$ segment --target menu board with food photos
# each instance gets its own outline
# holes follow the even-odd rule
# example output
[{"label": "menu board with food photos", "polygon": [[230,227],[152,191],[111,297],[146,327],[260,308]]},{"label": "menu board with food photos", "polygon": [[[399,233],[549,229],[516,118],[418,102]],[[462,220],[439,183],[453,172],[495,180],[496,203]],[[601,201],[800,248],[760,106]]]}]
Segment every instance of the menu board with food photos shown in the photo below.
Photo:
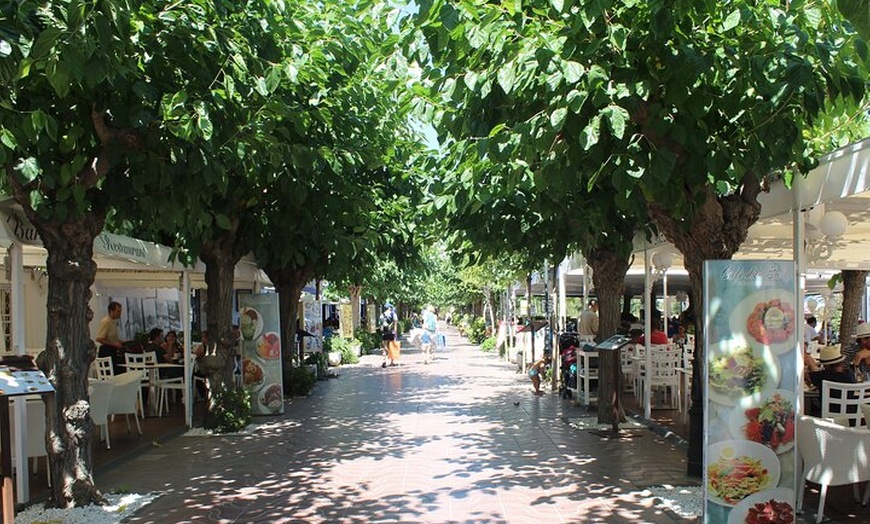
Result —
[{"label": "menu board with food photos", "polygon": [[[252,415],[268,415],[284,413],[282,362],[282,341],[280,336],[279,295],[275,293],[266,294],[244,294],[239,296],[239,307],[240,329],[242,342],[241,363],[242,377],[244,386],[251,394]],[[292,346],[283,349],[292,352]]]},{"label": "menu board with food photos", "polygon": [[800,342],[803,326],[803,308],[796,303],[795,266],[793,262],[715,260],[704,263],[705,341],[705,467],[704,476],[705,522],[720,524],[747,524],[767,522],[766,516],[776,515],[778,524],[795,522],[796,467],[795,430],[798,387],[800,383]]}]

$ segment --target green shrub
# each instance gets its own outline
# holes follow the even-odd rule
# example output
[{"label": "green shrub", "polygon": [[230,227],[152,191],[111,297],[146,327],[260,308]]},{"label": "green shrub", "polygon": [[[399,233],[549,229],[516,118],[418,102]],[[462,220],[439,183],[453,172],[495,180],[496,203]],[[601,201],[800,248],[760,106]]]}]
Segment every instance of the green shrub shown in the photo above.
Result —
[{"label": "green shrub", "polygon": [[480,345],[480,349],[485,352],[489,352],[495,350],[496,341],[496,337],[489,337],[484,340]]},{"label": "green shrub", "polygon": [[478,317],[472,320],[466,332],[466,336],[472,344],[481,344],[486,337],[485,334],[485,323],[484,318]]},{"label": "green shrub", "polygon": [[214,419],[214,431],[218,433],[232,433],[241,431],[250,423],[252,418],[251,411],[251,400],[250,393],[243,388],[235,388],[233,389],[227,389],[215,393],[213,413]]},{"label": "green shrub", "polygon": [[286,396],[295,397],[304,396],[308,394],[316,382],[316,378],[312,372],[306,367],[301,367],[288,365],[284,367],[283,379],[284,377],[284,392]]},{"label": "green shrub", "polygon": [[333,337],[324,342],[324,351],[326,352],[337,351],[341,353],[341,364],[355,364],[359,362],[359,359],[355,352],[354,347],[361,345],[361,341],[354,339],[347,339],[340,337]]},{"label": "green shrub", "polygon": [[[328,357],[326,347],[323,351],[309,354],[305,359],[303,363],[307,365],[311,365],[313,364],[317,366],[317,377],[325,377],[328,371]],[[334,340],[341,337],[333,337],[329,340]]]},{"label": "green shrub", "polygon": [[380,333],[374,332],[376,333],[361,333],[358,335],[362,348],[362,354],[381,354],[382,342]]}]

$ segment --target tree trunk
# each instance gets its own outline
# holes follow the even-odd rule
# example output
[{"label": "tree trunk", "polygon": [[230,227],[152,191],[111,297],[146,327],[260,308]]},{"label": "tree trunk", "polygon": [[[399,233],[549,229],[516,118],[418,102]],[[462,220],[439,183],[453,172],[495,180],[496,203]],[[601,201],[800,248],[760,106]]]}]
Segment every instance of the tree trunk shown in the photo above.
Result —
[{"label": "tree trunk", "polygon": [[[288,370],[293,366],[292,358],[297,357],[300,365],[304,359],[304,347],[300,343],[297,347],[297,323],[299,308],[299,300],[305,284],[310,280],[312,272],[305,270],[286,267],[282,268],[268,266],[263,268],[275,287],[279,295],[279,304],[282,345],[286,350],[282,351],[283,369]],[[288,383],[288,376],[285,372],[285,390]]]},{"label": "tree trunk", "polygon": [[349,285],[349,293],[351,308],[352,323],[351,330],[352,338],[354,338],[358,329],[361,329],[360,322],[361,315],[360,312],[360,300],[362,285]]},{"label": "tree trunk", "polygon": [[705,358],[704,347],[704,325],[702,268],[704,260],[726,260],[731,258],[746,238],[749,227],[757,221],[761,208],[757,200],[761,185],[753,173],[748,172],[744,175],[740,191],[719,198],[708,185],[703,188],[703,202],[688,219],[677,221],[660,203],[651,203],[648,207],[649,216],[660,232],[682,253],[691,284],[691,303],[696,313],[695,318],[695,347],[692,378],[691,405],[689,412],[689,442],[687,471],[689,475],[702,476],[703,430],[702,363]]},{"label": "tree trunk", "polygon": [[493,302],[493,298],[492,289],[488,286],[483,286],[483,292],[485,303],[484,311],[488,312],[488,322],[490,326],[490,336],[495,336],[497,329],[495,321],[495,311]]},{"label": "tree trunk", "polygon": [[839,335],[839,342],[844,349],[850,346],[855,340],[856,329],[861,310],[861,304],[864,296],[867,276],[870,272],[861,270],[842,270],[844,290],[843,291],[843,301]]},{"label": "tree trunk", "polygon": [[[227,389],[235,388],[234,373],[238,342],[238,338],[232,333],[232,321],[234,269],[240,257],[234,255],[234,236],[229,234],[225,238],[213,240],[203,244],[200,257],[206,265],[205,280],[207,287],[207,326],[210,344],[208,357],[200,359],[199,366],[207,377],[213,393],[218,393]],[[204,427],[210,427],[213,423],[211,413],[214,406],[210,403],[204,422]],[[210,399],[216,399],[213,394]]]},{"label": "tree trunk", "polygon": [[90,289],[96,276],[96,264],[93,260],[93,241],[102,229],[103,218],[90,215],[76,222],[57,223],[40,221],[36,214],[30,213],[29,217],[38,231],[48,252],[47,264],[48,280],[46,349],[40,356],[40,365],[55,389],[54,402],[46,401],[47,435],[28,435],[29,438],[45,438],[53,484],[51,488],[52,504],[62,507],[84,506],[90,504],[106,503],[94,485],[92,475],[92,441],[94,426],[90,413],[88,390],[88,370],[96,355],[96,347],[90,336],[89,323],[93,316],[89,303],[92,295]]},{"label": "tree trunk", "polygon": [[[616,251],[602,247],[592,249],[587,256],[587,262],[593,271],[593,283],[598,301],[599,328],[596,343],[615,334],[620,322],[620,299],[622,295],[625,277],[629,266],[629,257],[621,257]],[[604,351],[599,353],[598,420],[599,424],[611,424],[614,433],[618,431],[618,424],[625,420],[622,400],[620,351]]]}]

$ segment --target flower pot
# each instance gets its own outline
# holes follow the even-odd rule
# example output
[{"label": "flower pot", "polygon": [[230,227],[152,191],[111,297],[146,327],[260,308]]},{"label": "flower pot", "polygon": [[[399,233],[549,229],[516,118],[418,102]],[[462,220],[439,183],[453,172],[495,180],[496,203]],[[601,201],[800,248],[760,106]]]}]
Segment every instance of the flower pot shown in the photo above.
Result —
[{"label": "flower pot", "polygon": [[329,366],[338,366],[341,364],[342,356],[341,352],[335,351],[330,351],[327,355],[327,359]]}]

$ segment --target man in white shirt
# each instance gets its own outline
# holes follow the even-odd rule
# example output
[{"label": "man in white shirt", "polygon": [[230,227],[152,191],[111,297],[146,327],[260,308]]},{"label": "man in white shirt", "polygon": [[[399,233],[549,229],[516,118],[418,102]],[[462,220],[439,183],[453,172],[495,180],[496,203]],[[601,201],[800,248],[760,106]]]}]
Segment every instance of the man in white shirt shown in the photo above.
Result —
[{"label": "man in white shirt", "polygon": [[809,352],[809,347],[813,341],[820,342],[820,336],[815,328],[817,324],[817,320],[814,316],[810,316],[806,318],[804,330],[804,347],[806,352]]},{"label": "man in white shirt", "polygon": [[597,336],[599,329],[598,305],[596,299],[590,299],[588,302],[588,307],[581,314],[578,320],[578,334],[580,337],[581,341],[594,341]]}]

